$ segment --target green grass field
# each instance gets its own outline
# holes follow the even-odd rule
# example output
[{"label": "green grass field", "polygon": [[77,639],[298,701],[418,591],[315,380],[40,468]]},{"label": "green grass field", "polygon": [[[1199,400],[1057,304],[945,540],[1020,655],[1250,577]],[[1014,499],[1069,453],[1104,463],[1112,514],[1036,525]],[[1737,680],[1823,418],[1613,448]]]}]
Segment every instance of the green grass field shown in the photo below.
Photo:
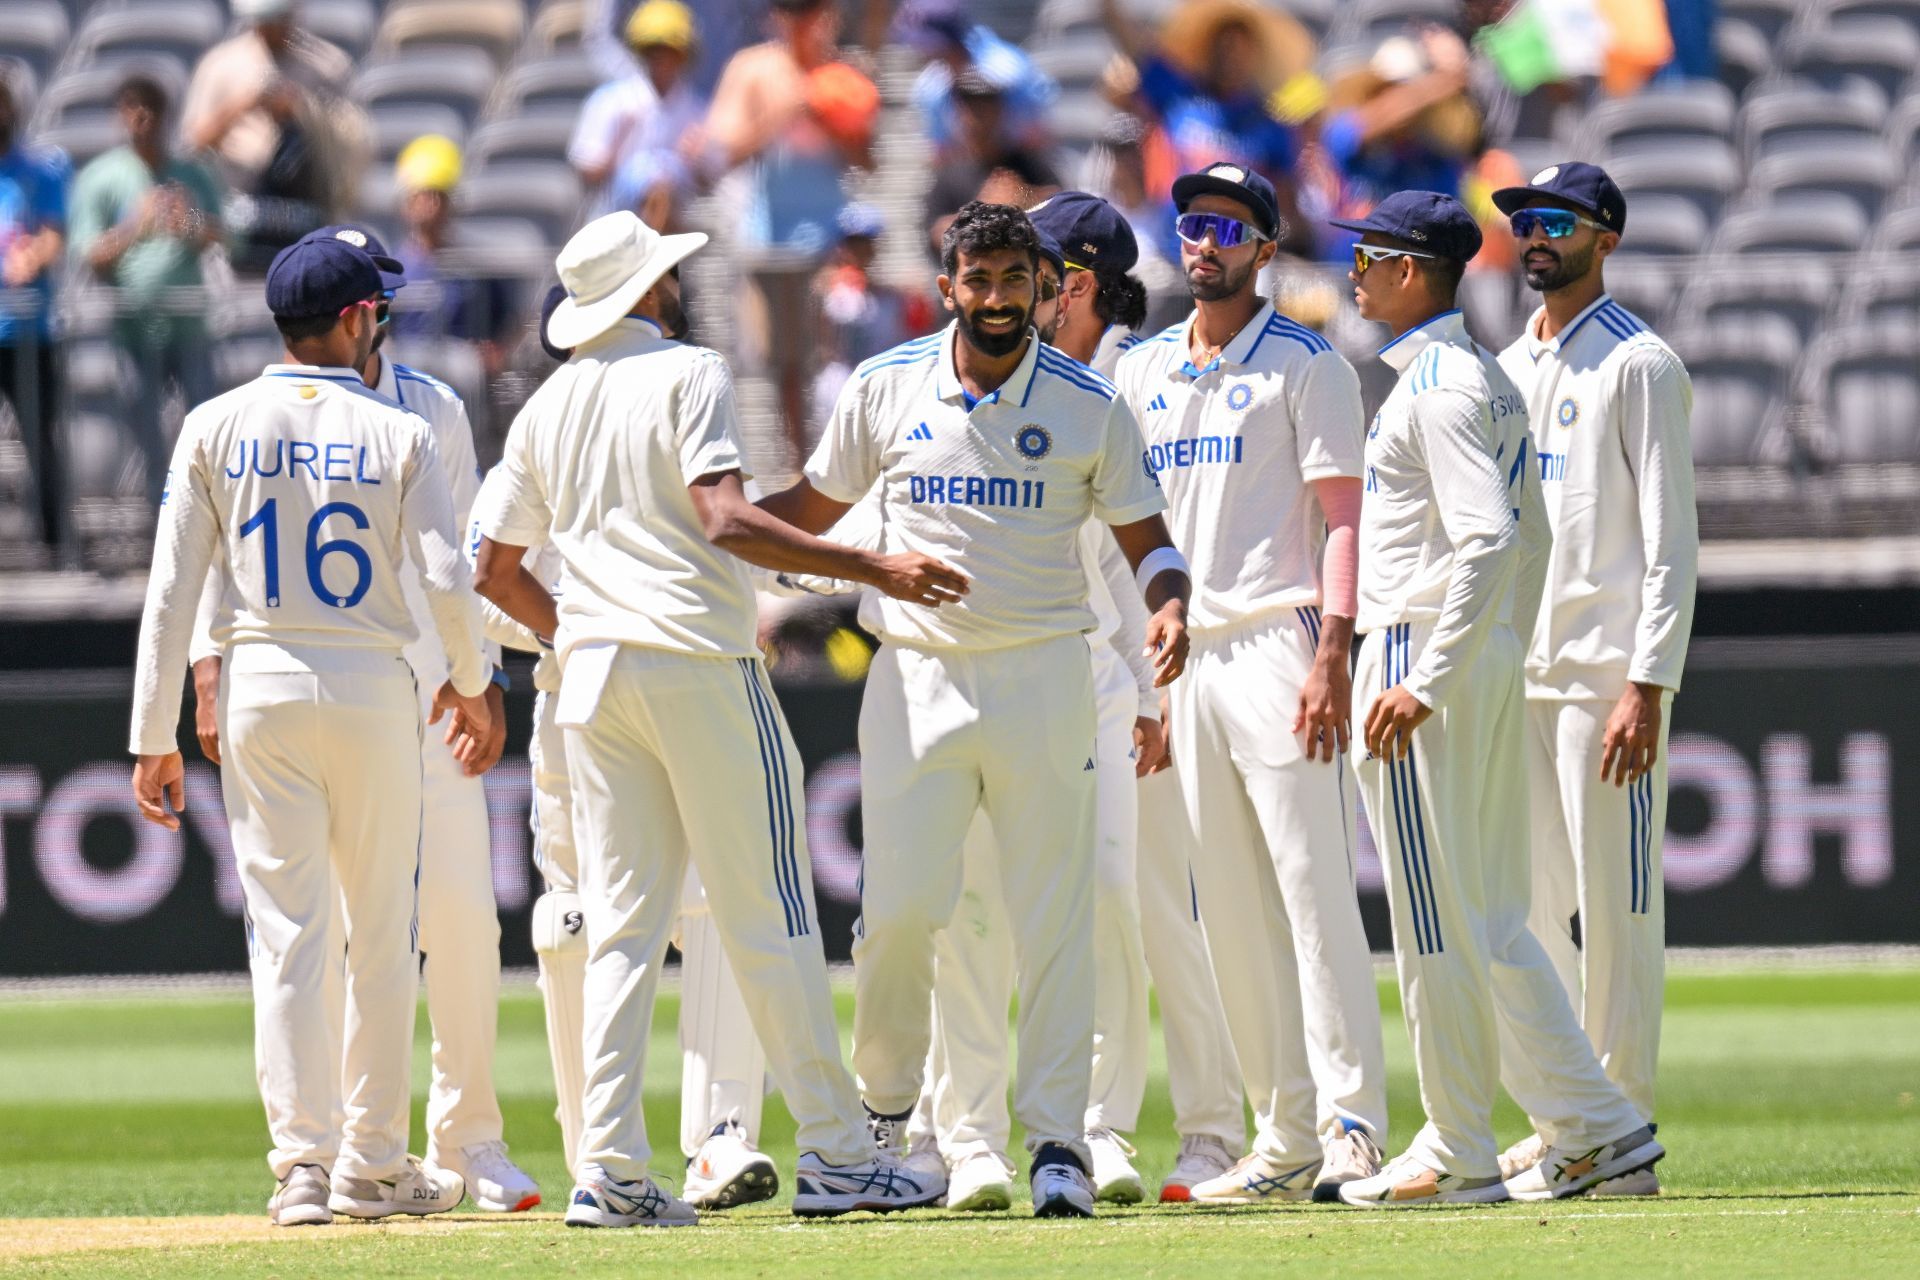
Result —
[{"label": "green grass field", "polygon": [[[1920,969],[1849,972],[1682,972],[1671,980],[1663,1051],[1661,1137],[1672,1153],[1661,1169],[1666,1194],[1657,1202],[1588,1201],[1390,1214],[1311,1205],[1235,1210],[1151,1208],[1106,1212],[1095,1222],[1037,1223],[1023,1215],[976,1217],[934,1211],[799,1224],[777,1204],[706,1219],[686,1231],[569,1232],[549,1213],[506,1219],[465,1210],[438,1220],[275,1233],[265,1226],[265,1134],[252,1071],[250,1009],[244,995],[0,999],[0,1276],[623,1276],[659,1267],[664,1275],[890,1277],[1033,1275],[1131,1277],[1301,1274],[1479,1276],[1602,1267],[1610,1274],[1919,1276],[1920,1260]],[[538,997],[514,989],[503,1003],[498,1071],[509,1142],[558,1208],[566,1197]],[[672,995],[662,997],[647,1106],[661,1175],[677,1176],[677,1052]],[[1417,1093],[1394,991],[1385,985],[1396,1150],[1418,1121]],[[1161,1063],[1157,1061],[1138,1143],[1142,1172],[1155,1179],[1170,1167],[1174,1148]],[[773,1099],[762,1144],[791,1172],[792,1124]],[[1525,1123],[1509,1104],[1500,1117],[1502,1139],[1521,1136]],[[425,1013],[416,1058],[416,1097],[424,1095]]]}]

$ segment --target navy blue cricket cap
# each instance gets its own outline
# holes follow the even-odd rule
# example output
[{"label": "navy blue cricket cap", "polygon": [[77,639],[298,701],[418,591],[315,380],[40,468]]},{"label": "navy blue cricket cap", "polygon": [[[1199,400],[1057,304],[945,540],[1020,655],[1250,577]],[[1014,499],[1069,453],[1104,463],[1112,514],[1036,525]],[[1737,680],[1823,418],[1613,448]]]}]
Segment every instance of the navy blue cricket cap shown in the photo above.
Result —
[{"label": "navy blue cricket cap", "polygon": [[1184,213],[1192,200],[1202,195],[1219,195],[1242,203],[1255,215],[1256,228],[1271,239],[1280,235],[1280,218],[1275,190],[1271,182],[1261,175],[1244,166],[1228,162],[1215,162],[1198,172],[1179,176],[1172,185],[1172,195],[1177,211]]},{"label": "navy blue cricket cap", "polygon": [[1570,161],[1550,166],[1536,174],[1527,185],[1500,189],[1493,193],[1492,199],[1501,212],[1511,214],[1535,199],[1547,199],[1588,213],[1615,233],[1623,232],[1627,213],[1625,196],[1613,179],[1599,166],[1577,161]]},{"label": "navy blue cricket cap", "polygon": [[303,319],[333,315],[358,302],[374,298],[385,290],[382,273],[364,249],[337,239],[308,237],[278,252],[267,272],[265,292],[267,305],[273,316],[285,319]]},{"label": "navy blue cricket cap", "polygon": [[405,286],[404,266],[399,260],[391,256],[377,235],[368,227],[354,222],[321,227],[305,236],[302,240],[329,239],[341,241],[365,251],[382,275],[383,290],[395,290]]},{"label": "navy blue cricket cap", "polygon": [[1028,215],[1037,230],[1056,239],[1070,266],[1122,275],[1137,264],[1139,253],[1136,237],[1124,217],[1108,201],[1084,191],[1063,191],[1029,210]]},{"label": "navy blue cricket cap", "polygon": [[1036,225],[1035,227],[1037,250],[1041,258],[1053,264],[1058,275],[1064,277],[1066,270],[1065,260],[1061,245],[1055,237],[1046,230]]},{"label": "navy blue cricket cap", "polygon": [[1455,197],[1432,191],[1400,191],[1383,198],[1364,219],[1331,220],[1331,225],[1360,233],[1374,232],[1394,237],[1439,257],[1464,262],[1477,255],[1482,245],[1482,232],[1472,215]]}]

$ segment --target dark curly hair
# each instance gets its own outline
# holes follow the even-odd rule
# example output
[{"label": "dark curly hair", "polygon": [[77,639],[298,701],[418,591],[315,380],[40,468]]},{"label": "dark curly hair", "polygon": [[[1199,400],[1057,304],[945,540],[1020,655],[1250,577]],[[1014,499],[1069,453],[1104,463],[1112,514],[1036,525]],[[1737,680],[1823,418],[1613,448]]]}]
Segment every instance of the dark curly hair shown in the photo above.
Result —
[{"label": "dark curly hair", "polygon": [[956,273],[960,252],[976,255],[1006,250],[1025,251],[1038,270],[1038,236],[1026,214],[1017,207],[975,200],[963,205],[943,235],[941,259],[943,273],[950,277]]},{"label": "dark curly hair", "polygon": [[1147,315],[1147,292],[1144,285],[1135,277],[1129,274],[1098,272],[1096,278],[1098,288],[1094,300],[1095,313],[1105,324],[1135,331],[1145,322]]}]

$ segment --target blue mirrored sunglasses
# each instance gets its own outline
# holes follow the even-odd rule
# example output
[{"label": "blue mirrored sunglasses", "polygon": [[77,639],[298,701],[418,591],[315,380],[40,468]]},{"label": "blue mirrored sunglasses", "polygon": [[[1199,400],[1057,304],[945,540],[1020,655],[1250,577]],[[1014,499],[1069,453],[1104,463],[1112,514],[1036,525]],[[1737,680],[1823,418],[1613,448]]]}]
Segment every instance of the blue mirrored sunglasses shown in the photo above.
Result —
[{"label": "blue mirrored sunglasses", "polygon": [[1177,217],[1175,225],[1177,234],[1183,242],[1198,246],[1211,234],[1217,247],[1223,249],[1234,248],[1250,241],[1263,241],[1270,238],[1248,223],[1224,215],[1204,213],[1186,213]]},{"label": "blue mirrored sunglasses", "polygon": [[1540,228],[1549,239],[1561,239],[1572,235],[1578,226],[1584,225],[1601,230],[1607,229],[1600,223],[1570,210],[1558,209],[1523,209],[1510,215],[1510,225],[1515,236],[1521,240],[1530,239],[1536,227]]}]

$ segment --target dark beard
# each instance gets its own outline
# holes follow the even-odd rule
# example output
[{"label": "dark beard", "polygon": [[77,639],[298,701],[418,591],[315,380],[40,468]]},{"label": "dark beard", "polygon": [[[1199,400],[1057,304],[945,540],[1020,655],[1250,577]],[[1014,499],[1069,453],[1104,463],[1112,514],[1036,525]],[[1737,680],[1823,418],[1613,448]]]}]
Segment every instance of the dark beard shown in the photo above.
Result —
[{"label": "dark beard", "polygon": [[1042,343],[1049,346],[1055,345],[1055,339],[1059,326],[1056,312],[1056,319],[1054,323],[1043,328],[1036,326],[1036,333]]},{"label": "dark beard", "polygon": [[1551,292],[1565,288],[1585,276],[1591,267],[1592,253],[1590,248],[1587,253],[1576,259],[1571,259],[1558,251],[1546,250],[1555,256],[1556,261],[1547,268],[1537,270],[1526,266],[1523,250],[1523,276],[1528,287],[1537,292]]},{"label": "dark beard", "polygon": [[659,313],[658,321],[665,337],[678,341],[686,337],[688,327],[686,313],[679,298],[662,293],[657,302]]},{"label": "dark beard", "polygon": [[1187,281],[1190,296],[1199,301],[1215,302],[1236,296],[1247,287],[1255,271],[1255,261],[1250,259],[1237,274],[1217,259],[1212,262],[1220,268],[1221,274],[1215,282],[1208,284],[1199,283],[1188,273]]},{"label": "dark beard", "polygon": [[1004,357],[1014,352],[1026,338],[1030,313],[1019,313],[1021,322],[1003,335],[985,333],[976,328],[974,316],[963,312],[958,317],[961,333],[967,342],[982,354],[990,358]]}]

